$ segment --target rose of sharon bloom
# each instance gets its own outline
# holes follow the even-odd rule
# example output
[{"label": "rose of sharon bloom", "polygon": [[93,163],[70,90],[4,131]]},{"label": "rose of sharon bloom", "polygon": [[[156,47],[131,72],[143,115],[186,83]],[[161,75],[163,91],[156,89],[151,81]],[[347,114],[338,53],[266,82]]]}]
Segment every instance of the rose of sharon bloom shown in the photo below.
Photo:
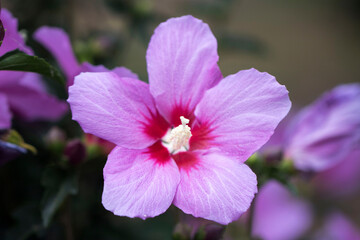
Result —
[{"label": "rose of sharon bloom", "polygon": [[[67,86],[71,86],[74,82],[74,77],[82,72],[108,72],[110,71],[115,73],[121,77],[138,78],[138,76],[126,68],[124,67],[117,67],[111,70],[107,69],[103,65],[99,65],[95,66],[87,62],[80,64],[77,61],[73,51],[69,37],[62,29],[54,27],[44,26],[37,30],[34,34],[34,39],[35,39],[48,49],[55,58],[59,64],[67,78]],[[92,145],[96,145],[101,146],[105,153],[109,153],[116,145],[97,137],[90,134],[85,135],[85,142],[88,146]]]},{"label": "rose of sharon bloom", "polygon": [[83,73],[76,77],[74,85],[69,88],[69,100],[74,120],[78,121],[84,131],[108,140],[117,145],[108,157],[104,170],[104,187],[102,201],[105,208],[120,216],[147,218],[156,216],[166,211],[172,203],[187,214],[226,224],[235,220],[248,209],[257,189],[256,176],[244,162],[267,141],[280,121],[287,113],[291,105],[286,88],[278,83],[274,77],[266,73],[261,73],[254,69],[241,71],[222,79],[218,65],[217,42],[207,24],[191,16],[177,18],[173,18],[159,25],[151,39],[146,55],[149,85],[136,79],[122,78],[112,73]]},{"label": "rose of sharon bloom", "polygon": [[322,229],[317,232],[316,236],[312,239],[321,240],[333,240],[331,239],[338,240],[360,240],[360,231],[341,213],[334,213],[329,216]]},{"label": "rose of sharon bloom", "polygon": [[[16,115],[27,121],[43,119],[44,120],[56,120],[62,116],[66,111],[67,107],[65,102],[60,101],[46,92],[45,87],[42,83],[39,75],[32,73],[12,71],[0,71],[0,129],[5,129],[10,128],[12,115]],[[0,56],[1,56],[10,51],[17,49],[24,51],[28,54],[32,54],[31,49],[26,46],[24,40],[18,31],[17,21],[7,9],[2,9],[1,16],[6,33],[2,46],[0,48]]]},{"label": "rose of sharon bloom", "polygon": [[285,144],[285,156],[293,160],[296,168],[307,171],[321,171],[331,167],[345,159],[355,148],[359,148],[360,140],[360,83],[349,84],[341,85],[324,94],[320,98],[297,114],[291,124],[289,125]]},{"label": "rose of sharon bloom", "polygon": [[260,190],[255,200],[253,222],[253,230],[252,232],[253,236],[266,240],[286,240],[297,239],[303,235],[308,230],[311,225],[312,219],[312,212],[310,207],[306,202],[295,197],[282,185],[278,182],[273,180],[266,183]]}]

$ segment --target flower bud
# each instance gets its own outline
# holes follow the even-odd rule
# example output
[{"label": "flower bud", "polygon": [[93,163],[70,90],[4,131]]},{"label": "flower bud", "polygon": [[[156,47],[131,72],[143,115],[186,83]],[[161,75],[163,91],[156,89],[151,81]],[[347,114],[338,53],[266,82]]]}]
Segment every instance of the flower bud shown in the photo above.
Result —
[{"label": "flower bud", "polygon": [[72,140],[69,142],[67,144],[64,151],[64,155],[68,158],[69,162],[73,165],[77,165],[81,163],[85,160],[86,156],[86,149],[82,142],[78,139],[74,139],[76,140]]}]

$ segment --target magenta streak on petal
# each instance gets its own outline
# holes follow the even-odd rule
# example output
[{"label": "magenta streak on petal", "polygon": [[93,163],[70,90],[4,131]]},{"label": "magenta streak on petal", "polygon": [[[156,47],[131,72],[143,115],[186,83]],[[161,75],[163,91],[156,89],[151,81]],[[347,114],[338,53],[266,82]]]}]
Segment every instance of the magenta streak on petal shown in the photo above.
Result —
[{"label": "magenta streak on petal", "polygon": [[195,152],[188,151],[186,152],[181,152],[176,154],[172,156],[176,163],[179,168],[186,171],[190,171],[192,168],[196,168],[197,167],[198,159],[199,161],[198,157]]},{"label": "magenta streak on petal", "polygon": [[171,111],[170,118],[170,124],[174,127],[175,127],[181,124],[180,117],[181,116],[182,116],[190,120],[189,124],[190,128],[194,123],[195,118],[194,113],[194,109],[190,109],[189,105],[189,101],[188,103],[182,105],[177,103],[173,106]]},{"label": "magenta streak on petal", "polygon": [[155,139],[159,139],[163,137],[166,133],[169,128],[169,124],[166,121],[158,112],[154,113],[148,108],[147,109],[148,111],[144,115],[140,110],[139,112],[143,117],[143,119],[139,121],[143,124],[143,129],[144,133],[151,137]]},{"label": "magenta streak on petal", "polygon": [[171,159],[171,157],[169,151],[162,145],[161,141],[158,141],[151,146],[146,149],[148,150],[144,152],[150,155],[150,159],[154,160],[157,164],[164,164]]},{"label": "magenta streak on petal", "polygon": [[199,124],[195,124],[191,131],[192,133],[192,137],[191,137],[189,142],[191,151],[213,147],[217,147],[217,143],[212,140],[216,139],[216,135],[212,134],[213,130],[210,126],[210,124],[208,123],[200,123],[196,122]]}]

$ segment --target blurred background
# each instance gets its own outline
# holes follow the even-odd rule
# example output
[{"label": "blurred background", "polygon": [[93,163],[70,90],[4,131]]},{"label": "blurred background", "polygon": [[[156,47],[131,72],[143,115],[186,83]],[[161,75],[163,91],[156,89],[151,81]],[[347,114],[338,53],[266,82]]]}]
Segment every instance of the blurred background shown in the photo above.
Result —
[{"label": "blurred background", "polygon": [[[60,27],[69,33],[76,55],[80,61],[88,61],[94,64],[102,64],[109,68],[124,66],[138,74],[142,80],[147,81],[145,56],[148,43],[155,27],[168,18],[190,14],[208,23],[218,41],[219,46],[220,67],[224,76],[253,67],[276,76],[277,80],[288,88],[293,105],[300,107],[310,103],[325,91],[341,83],[360,82],[360,2],[355,0],[275,0],[271,1],[257,0],[71,0],[2,0],[2,7],[9,9],[19,21],[19,27],[27,37],[29,44],[38,55],[55,62],[47,51],[32,39],[32,33],[40,26],[47,25]],[[59,221],[51,226],[46,239],[127,239],[170,239],[175,222],[173,215],[178,213],[172,208],[165,214],[157,218],[144,221],[137,219],[133,220],[114,216],[101,206],[102,176],[102,169],[106,159],[102,158],[98,161],[90,161],[81,171],[79,185],[79,194],[73,199],[71,204],[64,204],[61,208],[73,208],[58,217]],[[44,233],[38,231],[35,236],[37,223],[41,221],[36,211],[43,189],[38,183],[41,169],[45,163],[28,157],[8,164],[0,169],[0,188],[10,196],[1,195],[1,231],[10,228],[13,239],[36,239]],[[360,197],[353,197],[339,201],[328,200],[332,206],[337,206],[353,218],[360,225],[360,211],[358,204]],[[30,197],[31,201],[25,202],[21,199]],[[65,223],[65,232],[61,223]],[[31,165],[31,171],[26,167]],[[45,159],[47,155],[39,157]]]},{"label": "blurred background", "polygon": [[140,75],[143,80],[147,79],[145,56],[147,45],[154,28],[167,18],[191,14],[209,24],[219,43],[220,66],[224,76],[234,73],[239,70],[253,67],[270,73],[288,87],[293,103],[301,105],[310,103],[316,96],[340,83],[359,81],[360,71],[360,14],[359,16],[360,4],[357,0],[304,0],[300,1],[276,0],[272,1],[250,0],[105,0],[34,0],[30,1],[14,0],[3,0],[3,7],[8,8],[19,20],[20,28],[28,31],[29,37],[38,26],[47,25],[62,27],[70,34],[78,56],[110,67],[124,65]]}]

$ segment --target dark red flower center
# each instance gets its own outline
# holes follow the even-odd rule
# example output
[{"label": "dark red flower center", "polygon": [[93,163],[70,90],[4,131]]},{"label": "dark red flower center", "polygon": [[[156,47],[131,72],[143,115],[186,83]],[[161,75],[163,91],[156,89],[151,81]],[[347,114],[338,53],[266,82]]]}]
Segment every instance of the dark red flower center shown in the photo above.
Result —
[{"label": "dark red flower center", "polygon": [[[179,107],[175,107],[171,117],[171,121],[170,125],[159,113],[147,122],[144,129],[147,134],[155,138],[159,138],[159,140],[147,149],[147,152],[152,160],[153,158],[157,164],[163,164],[170,160],[171,158],[174,159],[178,167],[184,169],[190,169],[191,167],[195,167],[198,160],[197,150],[206,149],[210,147],[213,143],[214,135],[211,134],[212,130],[209,124],[199,122],[195,117],[192,111]],[[170,132],[173,128],[181,124],[180,115],[190,120],[189,126],[191,126],[191,133],[192,135],[189,141],[189,148],[179,151],[173,151],[168,149],[168,142],[164,140],[166,133]]]}]

